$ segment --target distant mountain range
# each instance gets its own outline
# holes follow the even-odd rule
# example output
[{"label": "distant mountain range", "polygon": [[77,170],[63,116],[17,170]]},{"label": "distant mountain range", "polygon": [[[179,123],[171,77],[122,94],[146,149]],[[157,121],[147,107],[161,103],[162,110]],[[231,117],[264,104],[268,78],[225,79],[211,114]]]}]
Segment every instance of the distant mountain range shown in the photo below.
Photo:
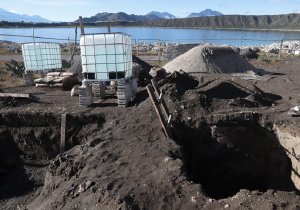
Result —
[{"label": "distant mountain range", "polygon": [[203,11],[198,13],[191,13],[188,17],[188,18],[199,17],[215,16],[220,16],[225,15],[220,12],[209,9],[207,9]]},{"label": "distant mountain range", "polygon": [[[84,18],[84,22],[88,22],[90,23],[94,22],[117,21],[136,21],[155,20],[172,19],[176,19],[177,17],[172,14],[165,12],[163,12],[153,11],[145,15],[140,15],[130,14],[130,15],[123,12],[113,13],[102,12],[90,17],[86,17]],[[0,21],[17,22],[26,22],[31,23],[29,22],[38,23],[47,23],[54,22],[49,20],[48,20],[37,15],[34,16],[24,15],[17,14],[0,8]],[[214,11],[210,9],[207,9],[203,11],[198,13],[191,13],[191,14],[187,16],[187,18],[196,17],[215,16],[219,16],[224,15],[218,11]]]},{"label": "distant mountain range", "polygon": [[99,13],[95,15],[88,18],[83,18],[84,22],[94,22],[113,21],[138,21],[151,20],[155,20],[164,19],[162,18],[152,14],[142,15],[135,15],[133,14],[129,15],[123,12],[114,13],[110,13],[104,12],[103,13]]},{"label": "distant mountain range", "polygon": [[[107,26],[107,21],[111,21],[111,26],[137,27],[162,27],[185,28],[198,28],[221,29],[275,29],[300,30],[300,14],[295,13],[278,15],[224,15],[218,11],[214,11],[210,9],[207,9],[198,13],[192,13],[185,18],[183,17],[178,18],[171,14],[166,12],[161,12],[153,11],[145,15],[138,15],[132,14],[130,15],[123,12],[115,13],[100,13],[88,18],[83,18],[86,25],[93,26]],[[0,27],[29,27],[33,25],[37,25],[42,27],[55,26],[78,25],[77,21],[71,22],[53,22],[38,16],[19,15],[0,8]]]},{"label": "distant mountain range", "polygon": [[177,17],[167,12],[161,12],[153,11],[147,14],[148,15],[155,15],[161,18],[166,19],[174,19]]},{"label": "distant mountain range", "polygon": [[0,21],[17,22],[28,22],[41,23],[45,23],[54,22],[49,20],[48,20],[37,15],[34,16],[22,15],[10,12],[6,10],[0,8]]},{"label": "distant mountain range", "polygon": [[300,30],[300,14],[292,13],[293,14],[273,15],[261,15],[257,16],[253,15],[232,15],[212,16],[189,18],[172,19],[168,20],[167,19],[147,21],[138,21],[133,23],[129,23],[126,25],[130,26],[130,25],[146,27],[168,27],[179,28],[183,27],[188,28],[208,28],[212,29],[217,28],[230,29],[228,28],[241,29],[277,29]]},{"label": "distant mountain range", "polygon": [[[83,18],[84,22],[93,22],[114,21],[138,21],[151,20],[172,19],[176,19],[177,17],[167,12],[161,12],[153,11],[145,15],[138,15],[132,14],[130,15],[123,12],[113,13],[106,13],[108,12],[99,13],[93,16],[89,17]],[[207,9],[203,11],[198,13],[192,13],[186,17],[189,17],[187,18],[194,17],[198,17],[215,16],[219,16],[224,15],[218,11],[214,11],[210,9]]]}]

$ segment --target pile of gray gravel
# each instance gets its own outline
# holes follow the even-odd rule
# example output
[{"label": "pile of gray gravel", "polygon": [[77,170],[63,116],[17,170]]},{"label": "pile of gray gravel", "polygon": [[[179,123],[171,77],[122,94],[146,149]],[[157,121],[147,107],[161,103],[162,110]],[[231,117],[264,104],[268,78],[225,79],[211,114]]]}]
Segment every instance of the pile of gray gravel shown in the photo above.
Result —
[{"label": "pile of gray gravel", "polygon": [[187,73],[193,74],[198,73],[208,73],[212,74],[223,73],[243,73],[247,71],[254,71],[257,69],[246,60],[239,56],[231,47],[223,46],[200,45],[193,48],[187,52],[179,56],[162,67],[168,72],[172,73],[175,71],[179,71],[181,70]]}]

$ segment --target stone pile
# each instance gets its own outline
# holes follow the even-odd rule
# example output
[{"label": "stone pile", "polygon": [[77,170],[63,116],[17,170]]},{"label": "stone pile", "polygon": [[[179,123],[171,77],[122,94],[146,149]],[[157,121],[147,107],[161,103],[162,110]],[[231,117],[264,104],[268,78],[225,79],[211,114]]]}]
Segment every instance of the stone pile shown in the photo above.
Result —
[{"label": "stone pile", "polygon": [[288,54],[294,54],[298,51],[300,51],[300,41],[286,41],[282,43],[282,48],[281,48],[281,44],[280,42],[269,44],[271,45],[265,45],[260,47],[260,49],[262,52],[278,54],[280,50],[281,49],[281,53]]}]

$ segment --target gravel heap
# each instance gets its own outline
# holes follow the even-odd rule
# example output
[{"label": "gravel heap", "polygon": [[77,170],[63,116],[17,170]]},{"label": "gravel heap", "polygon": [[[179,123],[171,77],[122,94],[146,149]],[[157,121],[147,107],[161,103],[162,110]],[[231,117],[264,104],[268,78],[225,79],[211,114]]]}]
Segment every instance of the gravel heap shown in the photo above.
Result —
[{"label": "gravel heap", "polygon": [[193,48],[184,54],[181,55],[176,58],[168,63],[163,67],[167,72],[171,73],[175,71],[179,71],[181,70],[187,73],[193,74],[194,73],[209,73],[213,74],[222,73],[242,73],[248,71],[255,70],[257,69],[253,66],[246,60],[242,58],[236,53],[234,51],[231,47],[221,46],[216,46],[200,45]]}]

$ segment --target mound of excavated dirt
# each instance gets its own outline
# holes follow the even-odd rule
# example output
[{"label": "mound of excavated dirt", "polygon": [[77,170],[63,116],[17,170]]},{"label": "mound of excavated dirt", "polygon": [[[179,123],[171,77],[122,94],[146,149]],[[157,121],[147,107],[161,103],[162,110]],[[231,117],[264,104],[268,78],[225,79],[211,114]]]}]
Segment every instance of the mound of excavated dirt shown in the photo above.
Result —
[{"label": "mound of excavated dirt", "polygon": [[256,70],[257,69],[253,66],[246,60],[241,57],[236,53],[234,51],[231,47],[217,46],[209,46],[202,45],[195,47],[178,57],[168,63],[163,67],[167,72],[171,73],[175,71],[179,71],[181,70],[187,73],[213,73],[211,74],[220,73],[240,73],[252,70]]}]

